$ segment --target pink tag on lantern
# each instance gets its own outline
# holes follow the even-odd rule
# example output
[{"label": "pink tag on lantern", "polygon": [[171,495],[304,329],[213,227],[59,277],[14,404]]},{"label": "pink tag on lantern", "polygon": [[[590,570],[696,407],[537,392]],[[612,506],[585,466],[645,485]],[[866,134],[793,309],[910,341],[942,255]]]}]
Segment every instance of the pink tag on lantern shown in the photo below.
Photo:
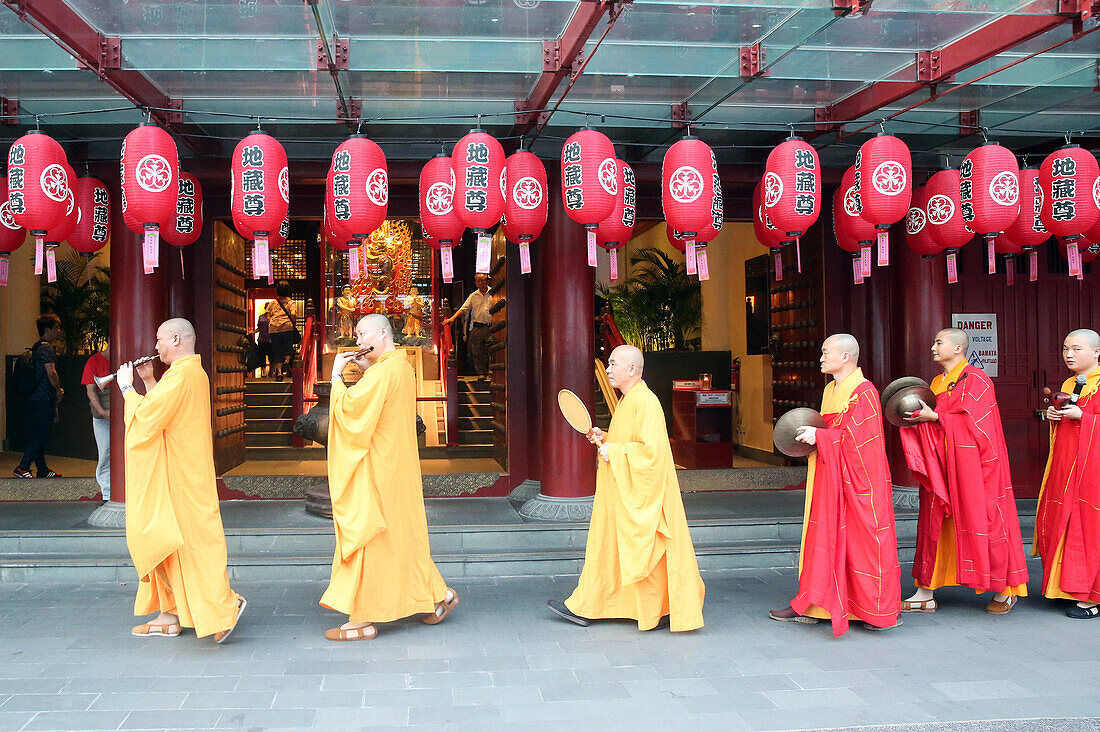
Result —
[{"label": "pink tag on lantern", "polygon": [[588,265],[593,268],[597,267],[597,250],[596,233],[594,229],[589,228],[587,231],[587,257]]},{"label": "pink tag on lantern", "polygon": [[43,273],[44,251],[44,242],[43,237],[36,237],[35,242],[35,266],[34,271],[35,275],[40,275]]},{"label": "pink tag on lantern", "polygon": [[996,270],[996,263],[995,248],[992,241],[987,241],[987,273],[991,275],[995,274]]},{"label": "pink tag on lantern", "polygon": [[947,265],[948,281],[950,284],[954,284],[958,282],[957,253],[953,252],[947,254],[946,259]]},{"label": "pink tag on lantern", "polygon": [[689,275],[696,275],[698,270],[697,254],[696,249],[696,245],[694,240],[689,239],[685,241],[685,253],[686,273]]},{"label": "pink tag on lantern", "polygon": [[871,277],[872,261],[872,249],[869,245],[861,248],[860,256],[861,266],[861,273],[864,278]]},{"label": "pink tag on lantern", "polygon": [[880,231],[877,236],[878,266],[888,266],[889,262],[889,236],[888,231]]},{"label": "pink tag on lantern", "polygon": [[1079,247],[1076,241],[1067,244],[1067,252],[1069,271],[1069,275],[1075,277],[1082,274],[1082,264]]},{"label": "pink tag on lantern", "polygon": [[7,256],[0,256],[0,286],[7,286],[9,273],[9,260]]},{"label": "pink tag on lantern", "polygon": [[529,243],[525,241],[520,241],[519,246],[521,273],[524,274],[530,274],[532,270],[530,247]]},{"label": "pink tag on lantern", "polygon": [[1038,252],[1033,250],[1029,254],[1029,282],[1035,282],[1038,278]]},{"label": "pink tag on lantern", "polygon": [[452,249],[450,245],[444,244],[441,249],[441,263],[442,275],[445,283],[449,284],[452,282],[454,275]]},{"label": "pink tag on lantern", "polygon": [[775,281],[783,281],[783,269],[782,250],[777,249],[774,253],[774,265]]},{"label": "pink tag on lantern", "polygon": [[1015,259],[1006,259],[1006,276],[1007,284],[1010,286],[1015,284],[1016,264]]},{"label": "pink tag on lantern", "polygon": [[476,260],[475,267],[475,272],[487,274],[491,272],[491,237],[486,233],[480,233],[477,238]]},{"label": "pink tag on lantern", "polygon": [[267,273],[266,277],[268,286],[274,284],[273,271],[271,263],[271,251],[270,246],[268,246],[266,256],[265,258]]},{"label": "pink tag on lantern", "polygon": [[47,281],[50,283],[56,282],[57,278],[55,251],[55,247],[51,246],[46,249],[45,254],[47,277]]},{"label": "pink tag on lantern", "polygon": [[797,272],[801,274],[802,272],[801,256],[800,245],[800,238],[795,238],[796,250],[796,256]]},{"label": "pink tag on lantern", "polygon": [[705,247],[701,247],[697,254],[698,276],[700,281],[705,281],[709,280],[709,270],[706,251]]},{"label": "pink tag on lantern", "polygon": [[618,255],[618,250],[609,250],[609,268],[611,281],[615,281],[619,278]]},{"label": "pink tag on lantern", "polygon": [[853,280],[854,284],[863,284],[864,280],[862,272],[862,264],[860,256],[855,256],[852,258]]},{"label": "pink tag on lantern", "polygon": [[359,247],[354,247],[348,250],[349,262],[349,279],[354,282],[360,279],[361,273],[359,253]]},{"label": "pink tag on lantern", "polygon": [[144,231],[143,244],[142,248],[143,254],[143,263],[147,269],[159,267],[159,229],[154,225],[147,225]]},{"label": "pink tag on lantern", "polygon": [[253,255],[254,273],[258,279],[265,277],[270,274],[270,261],[268,255],[268,239],[264,237],[254,239]]}]

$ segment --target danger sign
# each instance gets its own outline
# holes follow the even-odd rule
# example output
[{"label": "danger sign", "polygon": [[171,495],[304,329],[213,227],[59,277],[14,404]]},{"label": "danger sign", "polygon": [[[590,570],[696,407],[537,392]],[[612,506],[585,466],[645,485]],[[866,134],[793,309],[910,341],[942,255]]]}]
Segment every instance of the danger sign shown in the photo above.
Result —
[{"label": "danger sign", "polygon": [[967,358],[971,365],[984,370],[990,378],[998,377],[998,350],[997,317],[994,313],[964,314],[952,314],[951,319],[953,327],[963,330],[969,338],[970,348]]}]

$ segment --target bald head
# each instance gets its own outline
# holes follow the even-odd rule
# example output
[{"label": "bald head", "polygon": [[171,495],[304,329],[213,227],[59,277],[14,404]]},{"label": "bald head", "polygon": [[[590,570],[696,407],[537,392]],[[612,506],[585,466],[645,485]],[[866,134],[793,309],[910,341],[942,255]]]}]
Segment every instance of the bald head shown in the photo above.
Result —
[{"label": "bald head", "polygon": [[842,333],[829,336],[822,345],[820,358],[821,372],[832,376],[836,382],[844,379],[858,367],[859,351],[859,345],[855,338],[849,334]]},{"label": "bald head", "polygon": [[1095,330],[1087,329],[1078,329],[1069,333],[1066,338],[1067,343],[1071,339],[1075,339],[1080,341],[1089,348],[1096,349],[1100,349],[1100,335]]},{"label": "bald head", "polygon": [[196,335],[194,327],[188,320],[181,318],[173,318],[162,323],[157,330],[156,350],[159,357],[164,364],[171,365],[177,358],[195,354]]},{"label": "bald head", "polygon": [[643,370],[644,366],[644,357],[642,351],[635,346],[627,344],[628,345],[622,345],[614,349],[610,357],[627,365],[634,365],[640,375]]},{"label": "bald head", "polygon": [[827,346],[841,354],[848,354],[853,364],[858,365],[860,351],[858,342],[854,336],[846,333],[830,335],[826,340],[822,347]]},{"label": "bald head", "polygon": [[937,337],[942,337],[953,345],[961,347],[964,355],[969,352],[969,338],[964,330],[957,328],[945,328],[937,334]]},{"label": "bald head", "polygon": [[370,351],[365,355],[366,360],[372,363],[387,352],[395,350],[392,326],[388,318],[382,314],[374,313],[362,317],[358,322],[356,328],[356,344],[360,349]]},{"label": "bald head", "polygon": [[623,345],[614,349],[608,359],[608,365],[606,370],[611,385],[621,391],[624,395],[641,380],[644,366],[644,358],[641,350],[632,345]]},{"label": "bald head", "polygon": [[1089,329],[1077,329],[1068,334],[1064,341],[1062,352],[1064,361],[1069,369],[1080,376],[1092,373],[1100,364],[1100,336],[1096,331]]},{"label": "bald head", "polygon": [[361,329],[371,332],[382,330],[387,338],[392,344],[393,338],[393,333],[392,326],[389,320],[385,315],[374,313],[362,317],[357,325],[357,332]]}]

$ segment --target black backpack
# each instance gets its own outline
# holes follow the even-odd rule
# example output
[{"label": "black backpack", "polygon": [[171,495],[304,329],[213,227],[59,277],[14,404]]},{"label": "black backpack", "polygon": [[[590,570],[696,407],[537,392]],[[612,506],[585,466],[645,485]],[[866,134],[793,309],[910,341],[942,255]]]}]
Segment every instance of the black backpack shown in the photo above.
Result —
[{"label": "black backpack", "polygon": [[25,349],[23,353],[15,359],[9,381],[15,394],[22,395],[29,395],[33,393],[37,385],[38,379],[35,368],[34,355],[40,343],[36,343],[31,347]]}]

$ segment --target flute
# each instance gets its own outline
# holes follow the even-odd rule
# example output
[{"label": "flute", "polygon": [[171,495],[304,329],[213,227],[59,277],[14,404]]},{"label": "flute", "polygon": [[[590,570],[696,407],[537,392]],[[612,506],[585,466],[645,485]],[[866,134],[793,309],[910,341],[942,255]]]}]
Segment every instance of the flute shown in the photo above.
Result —
[{"label": "flute", "polygon": [[[117,370],[116,372],[102,377],[97,376],[93,377],[94,382],[97,388],[101,390],[105,388],[115,380],[117,376]],[[143,357],[133,361],[133,366],[136,367],[158,358],[155,354]]]}]

